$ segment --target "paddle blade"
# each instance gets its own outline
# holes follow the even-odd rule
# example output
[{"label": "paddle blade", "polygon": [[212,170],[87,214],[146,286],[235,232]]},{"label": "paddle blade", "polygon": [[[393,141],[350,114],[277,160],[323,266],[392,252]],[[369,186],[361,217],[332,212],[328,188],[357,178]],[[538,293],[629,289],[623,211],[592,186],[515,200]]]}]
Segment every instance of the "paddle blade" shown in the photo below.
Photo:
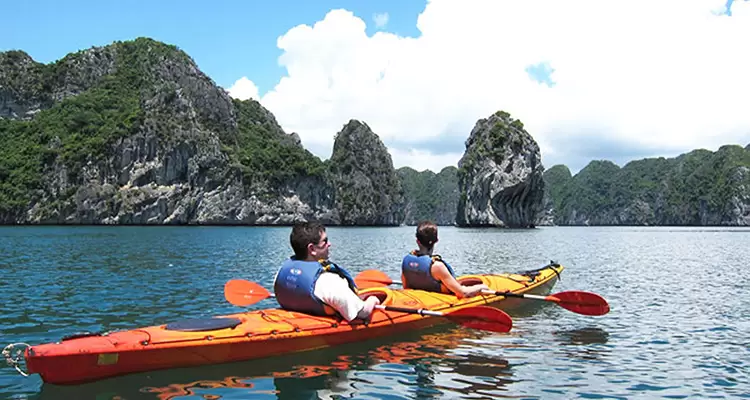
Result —
[{"label": "paddle blade", "polygon": [[356,284],[358,288],[362,289],[376,287],[381,287],[391,285],[393,282],[390,277],[386,274],[380,271],[376,270],[365,270],[357,275],[354,279]]},{"label": "paddle blade", "polygon": [[607,314],[610,310],[608,303],[604,298],[594,293],[579,291],[568,291],[554,294],[555,295],[547,296],[557,303],[562,307],[570,311],[585,315],[596,316]]},{"label": "paddle blade", "polygon": [[254,304],[272,296],[270,292],[258,284],[253,282],[238,279],[228,281],[225,285],[224,292],[227,301],[234,305],[241,306],[248,306]]},{"label": "paddle blade", "polygon": [[484,306],[476,306],[445,313],[445,317],[463,326],[475,329],[504,333],[509,332],[512,327],[512,320],[510,316],[501,310],[492,307]]}]

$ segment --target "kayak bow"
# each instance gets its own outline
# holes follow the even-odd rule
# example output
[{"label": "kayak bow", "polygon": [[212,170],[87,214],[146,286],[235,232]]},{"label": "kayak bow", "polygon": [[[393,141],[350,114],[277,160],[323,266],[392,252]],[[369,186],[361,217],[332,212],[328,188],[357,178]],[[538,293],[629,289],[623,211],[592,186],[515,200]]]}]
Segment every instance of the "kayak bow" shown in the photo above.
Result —
[{"label": "kayak bow", "polygon": [[[482,294],[544,301],[555,303],[564,308],[570,311],[584,315],[593,316],[598,316],[607,314],[610,310],[609,305],[605,299],[599,295],[594,293],[581,291],[571,291],[561,292],[546,296],[543,296],[506,291],[484,290]],[[394,281],[386,274],[378,270],[367,270],[362,272],[355,277],[355,281],[358,287],[367,288],[386,286],[393,284],[403,285],[401,281]]]}]

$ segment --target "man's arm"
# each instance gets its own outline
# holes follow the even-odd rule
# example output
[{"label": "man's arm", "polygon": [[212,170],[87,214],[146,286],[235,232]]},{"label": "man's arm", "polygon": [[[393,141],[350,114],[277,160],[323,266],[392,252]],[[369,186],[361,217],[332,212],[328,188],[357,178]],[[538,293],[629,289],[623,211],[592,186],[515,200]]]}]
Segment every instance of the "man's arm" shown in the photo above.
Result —
[{"label": "man's arm", "polygon": [[365,302],[361,299],[350,289],[346,280],[334,273],[323,273],[317,280],[314,291],[315,296],[338,312],[343,318],[350,322],[357,318],[365,319],[369,317],[373,310],[375,305],[380,304],[377,297],[371,296]]}]

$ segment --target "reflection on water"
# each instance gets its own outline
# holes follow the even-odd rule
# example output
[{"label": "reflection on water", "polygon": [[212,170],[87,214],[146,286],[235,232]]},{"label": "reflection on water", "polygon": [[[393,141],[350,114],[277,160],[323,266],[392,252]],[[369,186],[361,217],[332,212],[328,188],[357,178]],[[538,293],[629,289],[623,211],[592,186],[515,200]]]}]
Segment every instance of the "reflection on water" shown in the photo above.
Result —
[{"label": "reflection on water", "polygon": [[[460,346],[465,339],[481,337],[482,333],[460,328],[456,330],[412,336],[411,340],[383,344],[358,353],[336,351],[335,358],[326,360],[312,359],[323,362],[319,364],[294,365],[288,370],[276,370],[267,376],[216,382],[224,388],[246,389],[244,393],[258,395],[268,390],[268,384],[253,388],[261,379],[272,379],[276,397],[283,399],[318,399],[359,397],[366,398],[370,396],[381,398],[387,392],[392,399],[409,394],[422,396],[427,393],[442,394],[445,390],[467,394],[491,386],[504,385],[505,381],[497,378],[507,374],[508,362],[500,358],[452,355],[450,351]],[[434,378],[438,375],[453,374],[458,377],[476,376],[487,378],[487,382],[457,382],[458,387],[437,385]],[[160,388],[150,387],[147,391],[159,394],[160,399],[179,399]],[[170,388],[179,386],[184,393],[195,393],[195,385],[174,385]],[[231,382],[238,382],[239,385],[230,386]],[[220,392],[213,389],[212,394]]]},{"label": "reflection on water", "polygon": [[611,350],[603,345],[607,343],[609,334],[601,328],[595,327],[582,328],[570,330],[553,332],[554,337],[560,344],[560,351],[570,360],[577,360],[594,363],[601,361],[610,354]]},{"label": "reflection on water", "polygon": [[609,335],[605,330],[597,327],[588,327],[584,328],[555,332],[554,334],[561,344],[572,345],[580,345],[603,344],[607,343]]}]

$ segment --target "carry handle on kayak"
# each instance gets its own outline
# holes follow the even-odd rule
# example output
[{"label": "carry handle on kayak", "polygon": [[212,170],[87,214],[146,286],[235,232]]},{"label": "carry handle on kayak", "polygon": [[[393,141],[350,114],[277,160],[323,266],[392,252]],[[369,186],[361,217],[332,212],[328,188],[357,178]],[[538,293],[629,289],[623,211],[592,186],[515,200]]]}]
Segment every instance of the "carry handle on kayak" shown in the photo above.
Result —
[{"label": "carry handle on kayak", "polygon": [[[482,290],[483,294],[552,302],[570,311],[584,315],[593,316],[598,316],[606,314],[610,311],[609,305],[605,299],[598,294],[581,291],[571,291],[561,292],[546,296],[516,293],[505,291]],[[371,287],[387,286],[393,284],[402,284],[401,282],[392,280],[388,275],[378,270],[366,270],[355,276],[355,282],[358,287],[366,288]]]},{"label": "carry handle on kayak", "polygon": [[[424,309],[415,309],[391,306],[378,305],[374,308],[386,311],[447,318],[463,326],[476,329],[505,333],[512,329],[512,319],[503,311],[492,307],[484,306],[474,306],[443,312]],[[224,292],[226,300],[235,306],[249,306],[270,297],[276,296],[257,283],[239,279],[229,280],[225,285]]]}]

